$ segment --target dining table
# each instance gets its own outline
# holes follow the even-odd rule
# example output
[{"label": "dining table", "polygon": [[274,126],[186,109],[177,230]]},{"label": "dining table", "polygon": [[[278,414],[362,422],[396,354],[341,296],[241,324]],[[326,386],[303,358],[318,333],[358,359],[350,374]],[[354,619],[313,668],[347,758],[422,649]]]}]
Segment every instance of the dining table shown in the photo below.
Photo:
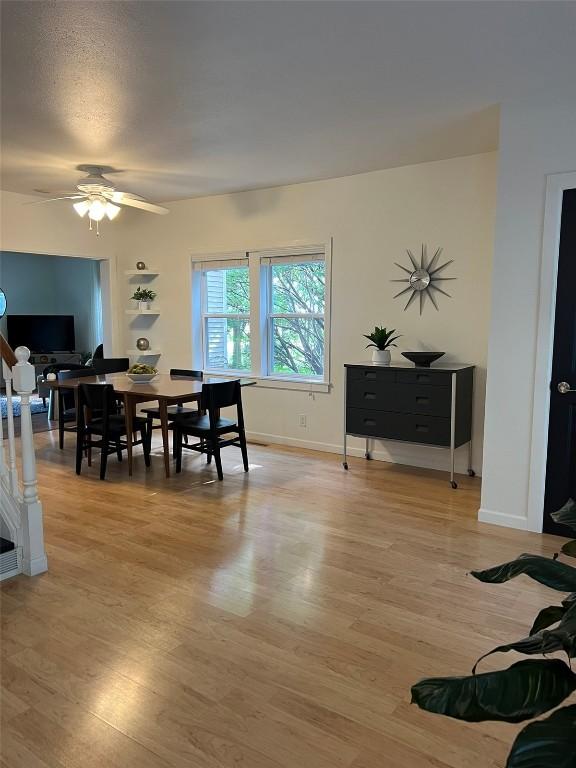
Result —
[{"label": "dining table", "polygon": [[[81,384],[108,384],[113,386],[115,394],[124,402],[127,435],[132,435],[134,431],[133,426],[137,405],[146,402],[158,402],[162,436],[164,465],[166,477],[170,477],[170,451],[168,406],[181,403],[200,402],[203,384],[237,380],[237,378],[207,377],[195,379],[164,374],[157,374],[150,382],[135,382],[125,373],[115,373],[62,380],[45,381],[48,387],[57,391],[73,391],[75,398],[76,413],[78,410],[78,389]],[[127,439],[127,450],[128,470],[130,477],[133,472],[133,460],[132,441]],[[241,386],[256,385],[255,379],[239,378]]]}]

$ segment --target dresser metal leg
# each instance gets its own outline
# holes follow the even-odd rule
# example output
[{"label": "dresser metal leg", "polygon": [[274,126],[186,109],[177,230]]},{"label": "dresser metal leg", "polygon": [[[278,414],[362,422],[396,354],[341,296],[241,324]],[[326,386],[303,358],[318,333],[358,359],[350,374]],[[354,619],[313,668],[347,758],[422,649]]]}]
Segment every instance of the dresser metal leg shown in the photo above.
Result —
[{"label": "dresser metal leg", "polygon": [[370,446],[370,439],[366,437],[365,446],[365,457],[367,460],[371,460],[372,456],[371,457]]},{"label": "dresser metal leg", "polygon": [[455,461],[455,435],[456,413],[456,386],[457,378],[455,373],[452,373],[451,380],[452,387],[451,388],[451,412],[450,435],[450,482],[453,489],[457,489],[457,484],[454,479]]},{"label": "dresser metal leg", "polygon": [[344,393],[343,434],[343,460],[342,464],[345,470],[348,470],[347,453],[347,434],[346,430],[347,426],[347,372],[345,368],[344,383]]}]

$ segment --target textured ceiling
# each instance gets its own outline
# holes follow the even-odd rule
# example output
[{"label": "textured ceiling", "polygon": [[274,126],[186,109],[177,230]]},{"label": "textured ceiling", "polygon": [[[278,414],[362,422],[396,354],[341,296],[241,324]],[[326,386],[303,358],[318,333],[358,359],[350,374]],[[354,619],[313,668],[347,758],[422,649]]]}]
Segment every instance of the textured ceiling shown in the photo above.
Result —
[{"label": "textured ceiling", "polygon": [[510,93],[529,95],[548,88],[552,77],[574,54],[576,3],[466,2],[67,2],[2,1],[2,189],[23,192],[70,189],[80,174],[74,169],[79,162],[112,165],[122,172],[113,177],[118,186],[160,201],[336,176],[490,150],[497,146],[498,103]]}]

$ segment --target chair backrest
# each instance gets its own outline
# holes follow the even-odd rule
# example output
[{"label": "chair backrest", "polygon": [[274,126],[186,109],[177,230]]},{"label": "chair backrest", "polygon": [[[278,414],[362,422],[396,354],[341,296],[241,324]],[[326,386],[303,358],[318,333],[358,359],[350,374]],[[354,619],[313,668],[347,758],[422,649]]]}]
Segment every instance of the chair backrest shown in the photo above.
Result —
[{"label": "chair backrest", "polygon": [[105,374],[123,372],[127,371],[130,366],[129,358],[102,358],[100,359],[93,359],[93,366],[97,374]]},{"label": "chair backrest", "polygon": [[204,384],[202,390],[202,407],[207,410],[209,415],[211,424],[215,421],[218,411],[222,408],[236,406],[237,410],[239,426],[243,426],[243,415],[241,393],[241,386],[239,380],[233,380],[207,384]]},{"label": "chair backrest", "polygon": [[81,383],[78,389],[78,397],[79,413],[84,423],[84,407],[88,408],[91,412],[98,414],[98,418],[101,418],[105,424],[107,424],[109,415],[115,412],[116,404],[113,385],[107,384],[89,383],[91,384]]},{"label": "chair backrest", "polygon": [[83,378],[97,375],[95,369],[91,367],[84,367],[77,369],[65,370],[57,372],[57,381],[64,381],[70,379]]},{"label": "chair backrest", "polygon": [[173,378],[183,378],[188,379],[203,380],[203,371],[199,370],[177,369],[170,369],[170,376]]},{"label": "chair backrest", "polygon": [[99,359],[103,359],[104,355],[103,348],[103,344],[101,344],[96,347],[92,356],[92,360]]}]

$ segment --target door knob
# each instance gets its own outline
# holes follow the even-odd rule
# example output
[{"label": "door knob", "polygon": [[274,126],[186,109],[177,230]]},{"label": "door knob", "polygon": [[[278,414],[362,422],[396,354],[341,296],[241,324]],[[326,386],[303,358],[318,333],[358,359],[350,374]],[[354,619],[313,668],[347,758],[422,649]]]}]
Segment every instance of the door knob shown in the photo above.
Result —
[{"label": "door knob", "polygon": [[570,384],[568,382],[562,381],[558,383],[557,388],[559,393],[564,394],[571,392],[575,392],[576,390],[576,389],[572,389]]}]

